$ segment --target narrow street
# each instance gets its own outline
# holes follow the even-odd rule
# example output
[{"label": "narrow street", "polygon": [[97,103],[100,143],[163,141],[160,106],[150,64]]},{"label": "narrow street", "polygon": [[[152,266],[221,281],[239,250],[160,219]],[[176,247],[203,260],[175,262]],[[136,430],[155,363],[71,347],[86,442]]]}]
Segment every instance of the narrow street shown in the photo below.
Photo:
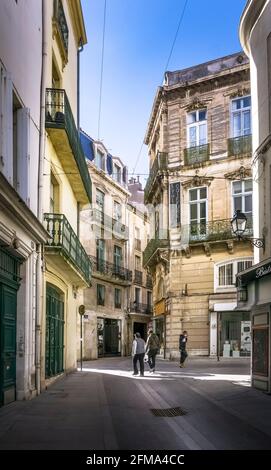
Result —
[{"label": "narrow street", "polygon": [[[0,449],[57,449],[120,450],[156,449],[165,450],[271,449],[271,397],[250,387],[249,364],[247,359],[237,360],[223,359],[219,363],[211,359],[189,359],[185,369],[179,369],[177,362],[158,361],[156,374],[150,374],[147,370],[144,377],[132,377],[131,358],[108,358],[84,363],[82,372],[78,371],[59,380],[44,393],[30,401],[15,402],[0,409]],[[150,409],[166,409],[179,407],[184,414],[176,417],[159,417],[154,415]]]}]

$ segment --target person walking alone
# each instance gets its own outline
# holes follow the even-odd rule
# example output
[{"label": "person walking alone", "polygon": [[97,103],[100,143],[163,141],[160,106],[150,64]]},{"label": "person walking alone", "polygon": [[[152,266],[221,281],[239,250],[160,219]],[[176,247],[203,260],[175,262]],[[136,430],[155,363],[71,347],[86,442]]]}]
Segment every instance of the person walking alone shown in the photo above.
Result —
[{"label": "person walking alone", "polygon": [[139,360],[140,370],[140,376],[144,376],[144,364],[145,346],[145,342],[141,337],[140,333],[138,331],[134,336],[134,340],[132,346],[133,367],[134,369],[133,375],[135,376],[138,375],[138,370],[137,363]]},{"label": "person walking alone", "polygon": [[179,338],[179,342],[180,358],[180,366],[181,368],[184,367],[184,363],[188,355],[187,351],[186,350],[187,338],[188,336],[187,331],[183,331]]},{"label": "person walking alone", "polygon": [[148,356],[148,363],[150,368],[150,372],[155,372],[155,359],[160,347],[160,343],[159,338],[154,332],[151,328],[148,332],[148,336],[146,344],[146,353]]}]

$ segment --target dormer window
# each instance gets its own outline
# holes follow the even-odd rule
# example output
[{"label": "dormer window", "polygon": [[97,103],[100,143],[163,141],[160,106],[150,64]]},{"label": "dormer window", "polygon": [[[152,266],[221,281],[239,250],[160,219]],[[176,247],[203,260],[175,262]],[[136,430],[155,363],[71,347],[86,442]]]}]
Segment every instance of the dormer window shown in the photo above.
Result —
[{"label": "dormer window", "polygon": [[113,175],[113,179],[119,183],[121,183],[121,169],[118,165],[114,164]]},{"label": "dormer window", "polygon": [[105,171],[105,158],[103,153],[99,150],[97,150],[95,161],[96,167],[100,169],[101,170]]}]

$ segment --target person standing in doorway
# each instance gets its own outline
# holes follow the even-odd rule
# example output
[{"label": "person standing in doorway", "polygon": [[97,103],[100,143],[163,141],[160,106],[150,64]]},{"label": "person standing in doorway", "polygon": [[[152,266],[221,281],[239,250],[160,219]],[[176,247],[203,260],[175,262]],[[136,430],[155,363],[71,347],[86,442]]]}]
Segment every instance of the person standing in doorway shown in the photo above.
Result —
[{"label": "person standing in doorway", "polygon": [[140,333],[138,332],[134,335],[134,339],[132,347],[133,366],[134,370],[133,374],[134,376],[138,375],[138,370],[137,363],[139,360],[140,370],[140,376],[144,376],[144,364],[145,346],[145,342],[141,337]]},{"label": "person standing in doorway", "polygon": [[181,368],[184,367],[184,363],[188,355],[187,351],[186,350],[187,338],[188,336],[187,331],[183,331],[179,338],[179,342],[180,358],[180,366]]},{"label": "person standing in doorway", "polygon": [[155,372],[155,359],[160,347],[160,342],[158,336],[154,333],[152,329],[151,328],[148,332],[148,336],[146,344],[146,353],[148,356],[148,363],[150,368],[150,372]]}]

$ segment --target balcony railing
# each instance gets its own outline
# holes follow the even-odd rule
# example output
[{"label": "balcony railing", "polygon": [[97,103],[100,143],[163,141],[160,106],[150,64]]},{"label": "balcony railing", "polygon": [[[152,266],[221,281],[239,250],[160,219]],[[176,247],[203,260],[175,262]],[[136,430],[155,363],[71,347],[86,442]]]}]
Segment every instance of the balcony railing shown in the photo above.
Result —
[{"label": "balcony railing", "polygon": [[252,150],[252,136],[250,135],[246,135],[242,136],[228,139],[228,152],[229,156],[242,155],[247,155],[251,154]]},{"label": "balcony railing", "polygon": [[91,274],[91,264],[88,256],[80,241],[64,214],[45,213],[44,216],[45,225],[46,229],[50,235],[51,239],[46,246],[47,249],[59,249],[62,255],[67,258],[82,275],[87,283],[90,284]]},{"label": "balcony railing", "polygon": [[129,270],[123,267],[116,264],[105,261],[93,256],[90,256],[91,264],[92,262],[93,272],[97,272],[101,274],[106,275],[111,277],[112,276],[121,280],[131,282],[132,280],[132,271]]},{"label": "balcony railing", "polygon": [[135,249],[139,251],[141,251],[141,240],[139,239],[135,239]]},{"label": "balcony railing", "polygon": [[131,302],[130,305],[130,311],[131,313],[136,312],[134,313],[148,314],[152,314],[153,312],[153,308],[151,305],[135,302]]},{"label": "balcony railing", "polygon": [[150,290],[153,288],[152,280],[151,276],[147,276],[146,283],[146,288]]},{"label": "balcony railing", "polygon": [[56,31],[60,44],[60,48],[62,55],[65,60],[67,63],[68,48],[69,32],[67,23],[62,2],[61,0],[54,0],[53,23],[53,25]]},{"label": "balcony railing", "polygon": [[123,224],[115,219],[112,218],[104,213],[98,209],[91,209],[91,219],[92,221],[113,232],[113,235],[119,238],[126,240],[129,238],[129,231],[128,227]]},{"label": "balcony railing", "polygon": [[[231,239],[236,239],[236,235],[233,233],[231,225],[231,219],[223,219],[221,220],[215,220],[210,222],[206,222],[198,223],[187,225],[182,225],[181,231],[182,235],[181,236],[182,244],[189,243],[197,243],[203,241],[207,242]],[[247,222],[247,227],[244,236],[253,236],[253,228],[252,217],[248,217]]]},{"label": "balcony railing", "polygon": [[151,189],[155,180],[160,172],[166,170],[168,166],[168,154],[164,152],[158,152],[158,153],[149,172],[150,174],[145,187],[144,194],[145,202],[146,204],[149,200],[151,193]]},{"label": "balcony railing", "polygon": [[150,240],[145,249],[143,253],[143,266],[146,266],[149,262],[154,253],[159,249],[164,249],[169,247],[169,241],[168,230],[160,230],[159,235],[158,235],[154,238]]},{"label": "balcony railing", "polygon": [[206,145],[195,146],[188,148],[184,149],[184,164],[187,165],[193,165],[198,163],[202,163],[209,160],[209,144],[204,144]]},{"label": "balcony railing", "polygon": [[142,285],[143,275],[142,271],[136,270],[134,272],[134,283],[140,285]]},{"label": "balcony railing", "polygon": [[73,188],[75,191],[80,181],[78,181],[78,175],[83,183],[84,189],[89,201],[91,202],[91,182],[84,154],[71,108],[65,90],[61,89],[46,89],[46,128],[53,129],[64,129],[66,132],[71,150],[77,167],[77,174],[71,167],[70,156],[68,152],[63,151],[64,142],[60,139],[60,144],[58,140],[56,143],[60,149],[57,152],[60,157],[62,156],[62,163],[64,169],[67,168],[67,174],[73,183],[74,181]]}]

